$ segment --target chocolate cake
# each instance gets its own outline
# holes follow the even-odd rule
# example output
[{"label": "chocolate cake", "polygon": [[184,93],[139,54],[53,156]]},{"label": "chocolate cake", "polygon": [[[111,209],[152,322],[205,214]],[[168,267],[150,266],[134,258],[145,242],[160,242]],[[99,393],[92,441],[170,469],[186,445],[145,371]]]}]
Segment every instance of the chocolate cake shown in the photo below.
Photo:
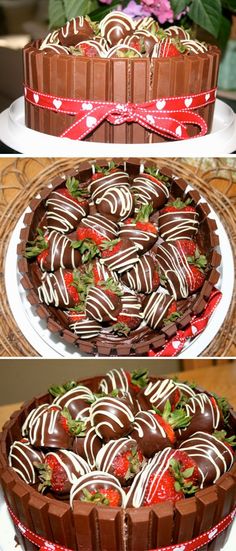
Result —
[{"label": "chocolate cake", "polygon": [[[25,98],[25,122],[27,127],[50,135],[72,137],[67,131],[72,126],[76,127],[77,122],[78,106],[81,112],[79,118],[86,119],[86,125],[79,139],[107,143],[149,143],[181,138],[182,130],[181,123],[185,121],[189,138],[199,133],[198,122],[186,116],[187,109],[201,116],[205,125],[205,132],[211,132],[217,82],[220,52],[216,46],[203,43],[191,38],[190,33],[180,27],[172,26],[165,30],[158,27],[158,23],[151,18],[135,20],[120,12],[112,12],[99,23],[91,22],[88,17],[78,17],[69,22],[63,27],[50,33],[45,39],[33,41],[26,46],[23,51]],[[185,118],[176,118],[180,105],[171,106],[176,129],[170,125],[166,134],[164,130],[167,120],[170,116],[165,98],[183,98],[181,106]],[[132,115],[126,116],[122,123],[119,119],[126,110],[124,104],[129,106],[133,104],[143,105],[152,102],[146,115],[145,110],[141,121]],[[93,110],[93,101],[109,105],[106,119],[99,111]],[[153,111],[157,115],[164,114],[164,107],[169,114],[160,121],[158,128],[153,119]],[[198,102],[197,106],[192,105],[194,94]],[[75,100],[82,100],[80,105],[75,104]],[[76,132],[72,139],[78,139]],[[109,106],[113,101],[117,106]]]},{"label": "chocolate cake", "polygon": [[[216,249],[219,244],[216,223],[210,215],[210,208],[201,198],[198,192],[189,187],[187,182],[173,174],[170,168],[164,167],[158,170],[148,162],[143,165],[133,161],[97,167],[92,163],[83,163],[63,176],[55,179],[50,186],[40,191],[40,198],[34,198],[30,203],[31,212],[26,214],[17,251],[19,256],[19,270],[23,276],[21,282],[37,315],[46,320],[48,328],[68,343],[73,343],[82,352],[95,355],[146,355],[152,350],[161,349],[178,330],[187,327],[193,315],[199,315],[204,311],[213,287],[217,284],[221,259]],[[61,204],[54,212],[52,223],[52,203],[56,195]],[[85,215],[78,219],[75,209],[78,204],[84,208]],[[111,208],[107,215],[107,203]]]},{"label": "chocolate cake", "polygon": [[[190,383],[169,379],[149,377],[145,370],[130,372],[113,368],[107,375],[51,387],[47,394],[32,399],[11,415],[0,436],[0,480],[8,506],[21,528],[20,542],[25,550],[37,548],[27,540],[27,529],[48,541],[42,547],[48,549],[54,542],[71,550],[128,551],[146,551],[173,545],[182,550],[185,542],[209,531],[209,540],[215,539],[203,548],[210,551],[219,549],[227,537],[227,531],[219,535],[216,525],[234,510],[236,497],[235,442],[236,419],[235,413],[227,401]],[[205,396],[212,405],[211,417],[217,420],[210,429],[203,414],[207,409]],[[192,399],[200,400],[203,396],[202,418],[192,410]],[[192,434],[186,438],[178,431],[186,432],[193,423]],[[84,401],[88,411],[84,414]]]}]

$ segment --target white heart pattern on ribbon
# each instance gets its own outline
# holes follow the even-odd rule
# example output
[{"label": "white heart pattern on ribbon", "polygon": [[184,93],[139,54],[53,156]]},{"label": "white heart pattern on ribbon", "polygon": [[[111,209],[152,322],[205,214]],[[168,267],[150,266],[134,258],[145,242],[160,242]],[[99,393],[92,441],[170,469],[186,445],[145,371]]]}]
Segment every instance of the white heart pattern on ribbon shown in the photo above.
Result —
[{"label": "white heart pattern on ribbon", "polygon": [[146,118],[147,121],[153,124],[154,124],[155,120],[153,116],[149,115],[147,115]]},{"label": "white heart pattern on ribbon", "polygon": [[181,546],[176,547],[172,550],[175,551],[185,551],[186,547],[185,545],[181,545]]},{"label": "white heart pattern on ribbon", "polygon": [[20,523],[18,523],[17,527],[18,527],[21,533],[24,534],[26,532],[26,528]]},{"label": "white heart pattern on ribbon", "polygon": [[192,330],[192,334],[195,335],[198,331],[198,330],[193,324],[191,328]]},{"label": "white heart pattern on ribbon", "polygon": [[210,539],[210,540],[216,535],[218,531],[217,528],[213,529],[208,535],[208,539]]},{"label": "white heart pattern on ribbon", "polygon": [[175,131],[176,135],[178,136],[182,136],[182,130],[181,126],[178,126]]},{"label": "white heart pattern on ribbon", "polygon": [[177,350],[181,344],[181,341],[173,341],[172,344],[173,348]]},{"label": "white heart pattern on ribbon", "polygon": [[162,110],[165,106],[166,105],[166,101],[164,100],[159,100],[158,102],[157,100],[156,106],[158,110]]},{"label": "white heart pattern on ribbon", "polygon": [[62,101],[60,100],[54,99],[53,101],[53,105],[57,108],[55,109],[59,109],[61,107],[62,103]]},{"label": "white heart pattern on ribbon", "polygon": [[190,106],[192,103],[193,99],[191,98],[186,98],[184,102],[186,107],[190,107]]},{"label": "white heart pattern on ribbon", "polygon": [[86,124],[88,128],[90,128],[96,124],[97,120],[95,117],[89,116],[86,119]]},{"label": "white heart pattern on ribbon", "polygon": [[84,102],[83,104],[82,102],[82,109],[85,110],[91,110],[93,107],[91,103]]},{"label": "white heart pattern on ribbon", "polygon": [[33,95],[34,100],[36,104],[39,102],[39,95],[35,93]]},{"label": "white heart pattern on ribbon", "polygon": [[208,101],[210,97],[210,95],[208,92],[205,96],[205,100]]}]

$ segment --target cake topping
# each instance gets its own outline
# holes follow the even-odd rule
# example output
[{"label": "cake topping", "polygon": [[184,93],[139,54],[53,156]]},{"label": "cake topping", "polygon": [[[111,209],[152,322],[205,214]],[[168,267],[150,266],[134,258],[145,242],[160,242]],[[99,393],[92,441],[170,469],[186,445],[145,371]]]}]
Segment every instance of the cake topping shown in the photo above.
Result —
[{"label": "cake topping", "polygon": [[72,308],[80,303],[81,303],[81,298],[79,293],[77,289],[76,280],[77,282],[76,273],[68,270],[64,270],[61,268],[53,273],[46,273],[42,275],[41,281],[41,285],[38,289],[39,298],[41,302],[44,302],[48,305],[52,304],[57,307],[66,308],[64,307]]},{"label": "cake topping", "polygon": [[158,179],[158,175],[156,169],[153,176],[152,170],[150,174],[146,172],[141,174],[134,179],[132,184],[131,189],[135,196],[136,197],[137,205],[146,205],[151,203],[153,205],[153,209],[155,210],[163,206],[169,196],[169,191],[167,186],[165,182]]},{"label": "cake topping", "polygon": [[162,326],[165,319],[169,317],[170,313],[170,309],[173,302],[173,297],[170,296],[163,293],[153,292],[148,299],[148,300],[144,309],[144,318],[147,322],[149,326],[155,329]]},{"label": "cake topping", "polygon": [[72,49],[71,50],[73,55],[79,55],[87,57],[106,57],[107,55],[107,51],[102,45],[102,44],[95,40],[85,40],[80,42]]},{"label": "cake topping", "polygon": [[38,490],[43,493],[47,488],[54,493],[60,495],[68,495],[72,486],[82,475],[90,472],[90,468],[84,459],[72,452],[67,450],[60,449],[59,451],[47,453],[43,462],[39,463],[36,463],[36,467],[39,473],[40,484]]},{"label": "cake topping", "polygon": [[82,339],[88,340],[93,338],[99,335],[102,329],[101,325],[94,320],[89,319],[85,317],[82,318],[69,324],[69,328],[77,335]]},{"label": "cake topping", "polygon": [[186,439],[198,430],[210,433],[217,429],[221,427],[223,422],[223,416],[215,398],[213,396],[209,396],[205,393],[200,393],[188,399],[188,400],[183,406],[185,409],[187,415],[191,416],[191,421],[189,425],[186,429],[180,430],[178,432],[181,438],[182,439]]},{"label": "cake topping", "polygon": [[67,408],[73,420],[74,419],[87,420],[89,417],[90,402],[94,399],[93,394],[90,389],[84,386],[79,385],[75,387],[60,395],[55,398],[53,403],[60,406],[62,409]]},{"label": "cake topping", "polygon": [[133,20],[123,12],[113,11],[107,15],[103,18],[99,25],[102,36],[106,38],[107,42],[112,46],[117,44],[125,38],[126,36],[131,34],[134,28]]},{"label": "cake topping", "polygon": [[119,186],[119,188],[124,187],[126,189],[130,187],[129,180],[129,174],[126,172],[116,167],[114,164],[110,163],[109,168],[105,167],[100,167],[99,165],[95,165],[95,171],[92,177],[92,179],[88,187],[92,200],[96,203],[98,199],[101,199],[105,192],[106,192],[111,188],[115,188]]},{"label": "cake topping", "polygon": [[134,206],[134,202],[133,197],[128,187],[124,186],[118,186],[117,184],[114,186],[110,186],[105,190],[102,196],[97,198],[95,201],[96,206],[99,213],[105,216],[111,216],[115,221],[122,220],[128,217],[132,213]]},{"label": "cake topping", "polygon": [[83,502],[93,503],[95,505],[104,505],[112,507],[124,506],[125,502],[125,493],[115,476],[101,471],[94,471],[82,476],[72,487],[70,495],[70,503],[73,508],[73,500],[79,500]]},{"label": "cake topping", "polygon": [[103,443],[96,433],[95,427],[91,427],[87,429],[84,437],[79,436],[74,439],[73,446],[73,451],[77,454],[85,459],[89,466],[92,470],[96,468],[96,458],[99,451],[102,447]]},{"label": "cake topping", "polygon": [[136,214],[135,218],[128,218],[123,222],[120,223],[121,228],[119,233],[120,239],[128,239],[132,240],[137,247],[144,253],[150,249],[154,244],[157,240],[158,234],[157,226],[150,222],[149,219],[150,215],[153,211],[152,203],[148,205],[142,205]]},{"label": "cake topping", "polygon": [[197,233],[199,224],[198,220],[199,216],[195,208],[191,204],[192,200],[182,201],[179,197],[173,201],[169,203],[161,210],[159,218],[159,227],[160,235],[167,241],[174,241],[172,240],[191,238]]},{"label": "cake topping", "polygon": [[96,462],[97,468],[115,476],[119,481],[122,486],[126,486],[130,484],[135,475],[140,471],[145,462],[142,452],[138,449],[137,442],[131,438],[121,438],[117,440],[111,440],[101,448],[97,455]]},{"label": "cake topping", "polygon": [[167,399],[171,404],[173,410],[180,401],[182,394],[188,397],[194,397],[196,394],[195,390],[189,385],[181,382],[166,378],[167,379],[158,379],[154,382],[150,381],[146,388],[142,389],[139,394],[138,400],[142,409],[146,409],[157,408],[161,411],[163,411]]},{"label": "cake topping", "polygon": [[35,484],[36,480],[35,462],[42,462],[44,459],[44,455],[42,451],[36,450],[31,446],[29,440],[25,438],[20,441],[16,441],[11,445],[9,455],[9,464],[20,477],[28,484]]},{"label": "cake topping", "polygon": [[25,257],[30,259],[36,257],[42,271],[54,271],[60,268],[77,268],[81,263],[81,254],[71,246],[72,242],[68,237],[56,231],[52,231],[48,234],[45,235],[43,231],[38,227],[37,232],[38,234],[34,240],[35,241],[30,241],[25,250]]},{"label": "cake topping", "polygon": [[124,401],[124,400],[109,396],[100,398],[91,405],[91,423],[95,428],[97,435],[102,438],[107,442],[111,439],[118,439],[129,434],[131,431],[134,418],[132,411]]},{"label": "cake topping", "polygon": [[117,239],[110,242],[104,243],[101,245],[102,253],[101,264],[104,264],[113,271],[120,273],[127,271],[132,265],[139,261],[139,257],[137,253],[138,247],[132,242],[127,239]]},{"label": "cake topping", "polygon": [[112,326],[112,331],[119,335],[128,335],[132,329],[134,329],[138,327],[143,319],[141,299],[135,295],[125,293],[121,298],[122,308],[121,312],[118,314],[116,324]]},{"label": "cake topping", "polygon": [[62,45],[71,46],[78,44],[81,41],[86,40],[92,37],[94,33],[93,26],[89,17],[81,16],[74,18],[67,22],[64,26],[59,29],[58,34],[58,39]]},{"label": "cake topping", "polygon": [[122,274],[122,281],[132,289],[138,292],[146,293],[150,293],[158,288],[160,283],[160,279],[157,271],[157,267],[154,260],[150,255],[147,254],[142,256],[136,264],[128,271]]},{"label": "cake topping", "polygon": [[66,182],[66,187],[60,188],[51,192],[46,202],[47,211],[46,212],[48,229],[56,230],[66,234],[76,228],[82,218],[86,216],[88,213],[89,208],[87,198],[87,191],[79,185],[79,181],[73,177],[74,178],[68,178]]},{"label": "cake topping", "polygon": [[122,306],[120,297],[122,293],[119,287],[116,282],[112,279],[103,282],[103,285],[90,287],[88,292],[85,306],[86,310],[86,315],[90,318],[97,320],[99,322],[108,322],[112,320],[116,320],[118,315],[121,310]]},{"label": "cake topping", "polygon": [[183,43],[185,41],[181,41],[177,39],[163,37],[159,42],[155,44],[152,53],[152,57],[155,58],[161,58],[174,57],[179,56],[187,51],[187,49]]}]

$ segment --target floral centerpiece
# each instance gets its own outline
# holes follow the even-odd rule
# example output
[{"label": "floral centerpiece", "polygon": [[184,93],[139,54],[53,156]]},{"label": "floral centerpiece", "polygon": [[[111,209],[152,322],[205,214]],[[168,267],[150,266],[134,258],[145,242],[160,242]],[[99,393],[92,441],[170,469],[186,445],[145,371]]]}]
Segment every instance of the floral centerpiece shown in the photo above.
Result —
[{"label": "floral centerpiece", "polygon": [[108,12],[114,9],[119,9],[134,17],[152,16],[156,18],[162,27],[177,21],[180,24],[187,27],[194,25],[203,29],[213,36],[221,47],[224,48],[230,33],[232,13],[236,13],[236,0],[122,0],[49,0],[49,22],[51,28],[60,26],[73,17],[80,15],[90,15],[91,19],[98,20],[102,19]]}]

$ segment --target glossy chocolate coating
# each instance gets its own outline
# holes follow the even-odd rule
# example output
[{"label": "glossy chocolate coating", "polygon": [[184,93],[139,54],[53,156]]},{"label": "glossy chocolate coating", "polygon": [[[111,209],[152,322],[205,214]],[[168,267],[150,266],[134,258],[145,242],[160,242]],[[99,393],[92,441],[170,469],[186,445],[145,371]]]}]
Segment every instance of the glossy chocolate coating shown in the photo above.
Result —
[{"label": "glossy chocolate coating", "polygon": [[83,15],[78,17],[74,18],[67,22],[64,26],[59,29],[58,36],[60,44],[67,46],[74,46],[83,40],[86,40],[92,37],[94,33],[93,29],[89,21]]},{"label": "glossy chocolate coating", "polygon": [[37,450],[32,447],[28,439],[23,439],[20,441],[15,441],[11,446],[8,459],[9,459],[9,464],[20,477],[28,484],[35,484],[37,479],[36,470],[34,464],[35,462],[42,463],[44,459],[44,455],[42,451]]},{"label": "glossy chocolate coating", "polygon": [[171,212],[160,212],[159,221],[159,230],[160,234],[164,240],[169,241],[174,241],[178,239],[188,239],[194,237],[198,230],[199,224],[199,216],[197,212],[190,212],[183,210],[179,209]]},{"label": "glossy chocolate coating", "polygon": [[102,197],[96,199],[95,203],[97,209],[99,213],[105,216],[108,216],[117,221],[125,219],[133,213],[134,205],[134,201],[133,196],[127,186],[120,186],[116,185],[110,187],[103,193]]},{"label": "glossy chocolate coating", "polygon": [[107,291],[100,286],[93,286],[89,289],[88,293],[85,306],[86,310],[86,315],[90,318],[97,320],[99,322],[104,322],[115,321],[120,311],[122,306],[120,297],[114,293],[111,294],[106,292]]},{"label": "glossy chocolate coating", "polygon": [[86,460],[88,464],[91,469],[95,469],[96,465],[96,458],[99,451],[102,447],[103,443],[96,433],[95,427],[91,427],[89,423],[87,428],[85,437],[75,437],[73,444],[73,451],[80,456]]},{"label": "glossy chocolate coating", "polygon": [[99,213],[93,215],[89,215],[80,222],[79,227],[82,228],[89,228],[94,230],[100,234],[106,240],[113,240],[117,237],[118,231],[118,227],[116,223]]},{"label": "glossy chocolate coating", "polygon": [[154,210],[161,208],[169,197],[169,192],[167,186],[162,182],[158,180],[158,174],[155,182],[147,173],[141,173],[132,181],[131,189],[135,196],[136,197],[137,205],[148,204],[152,203]]},{"label": "glossy chocolate coating", "polygon": [[159,279],[154,277],[157,272],[157,266],[154,260],[150,255],[147,254],[140,257],[137,263],[128,271],[122,274],[122,281],[129,287],[139,293],[150,293],[155,290],[159,285]]},{"label": "glossy chocolate coating", "polygon": [[81,255],[79,251],[75,249],[71,246],[71,240],[66,236],[56,231],[52,231],[45,237],[48,243],[48,247],[46,256],[43,256],[39,263],[40,267],[42,271],[55,271],[61,268],[65,268],[74,269],[81,265]]},{"label": "glossy chocolate coating", "polygon": [[126,322],[126,318],[132,318],[132,329],[133,329],[137,328],[140,324],[143,318],[142,310],[142,306],[141,299],[137,295],[126,292],[123,293],[125,294],[121,297],[122,309],[120,315],[122,315],[122,320],[125,324]]},{"label": "glossy chocolate coating", "polygon": [[31,444],[37,448],[58,448],[71,449],[72,443],[72,436],[64,428],[61,422],[61,408],[58,406],[48,406],[48,408],[39,414],[34,420],[30,428],[29,433],[29,439]]},{"label": "glossy chocolate coating", "polygon": [[91,493],[97,493],[101,489],[110,489],[117,490],[120,495],[120,499],[119,506],[124,506],[125,494],[121,487],[117,478],[107,473],[103,473],[102,471],[94,471],[82,476],[73,486],[71,490],[70,497],[70,503],[73,508],[73,501],[76,500],[86,501],[85,496],[83,491],[84,489]]},{"label": "glossy chocolate coating", "polygon": [[99,384],[99,391],[108,394],[112,392],[112,391],[116,389],[120,389],[124,391],[125,392],[129,392],[129,383],[127,375],[124,369],[120,368],[119,369],[115,369],[109,370],[109,371],[101,380]]},{"label": "glossy chocolate coating", "polygon": [[174,26],[171,26],[166,29],[165,28],[165,33],[169,36],[174,38],[185,39],[189,39],[190,37],[190,33],[183,28],[178,26],[172,25]]},{"label": "glossy chocolate coating", "polygon": [[95,320],[85,318],[69,324],[69,328],[77,335],[81,338],[87,340],[91,339],[97,336],[98,336],[102,329],[102,326]]},{"label": "glossy chocolate coating", "polygon": [[146,303],[143,314],[144,314],[144,318],[147,323],[151,328],[156,329],[160,328],[164,323],[164,319],[168,317],[168,311],[173,301],[173,297],[169,295],[162,293],[155,292],[150,295]]},{"label": "glossy chocolate coating", "polygon": [[91,199],[95,202],[100,199],[104,194],[106,192],[111,188],[116,187],[125,187],[126,189],[130,187],[130,178],[128,173],[122,170],[118,169],[116,170],[104,175],[102,174],[94,179],[92,179],[88,186],[88,189],[91,194]]},{"label": "glossy chocolate coating", "polygon": [[189,438],[180,444],[180,449],[185,451],[197,464],[201,477],[201,482],[200,487],[202,488],[216,482],[222,474],[226,472],[232,465],[234,460],[234,453],[231,447],[231,449],[221,441],[214,436],[201,431],[197,431]]},{"label": "glossy chocolate coating", "polygon": [[95,428],[97,435],[106,442],[112,439],[117,439],[127,435],[131,432],[134,419],[133,414],[129,406],[120,399],[107,396],[108,397],[99,398],[96,402],[92,404],[91,411],[91,418],[90,416],[91,423]]},{"label": "glossy chocolate coating", "polygon": [[76,228],[83,217],[87,215],[89,208],[88,201],[86,200],[81,201],[77,200],[72,197],[71,198],[64,195],[60,192],[60,188],[59,190],[52,191],[46,202],[46,207],[47,209],[46,214],[47,222],[47,226],[49,230],[56,230],[62,233],[66,233],[70,232]]},{"label": "glossy chocolate coating", "polygon": [[113,270],[119,273],[122,273],[126,271],[134,264],[139,261],[138,249],[134,243],[124,238],[120,243],[120,245],[117,251],[113,252],[108,256],[105,256],[100,259],[101,264],[104,264],[113,271]]},{"label": "glossy chocolate coating", "polygon": [[165,284],[168,290],[175,300],[188,297],[190,292],[190,287],[189,282],[192,282],[192,273],[189,265],[185,257],[182,257],[175,243],[164,242],[156,248],[156,257],[159,264],[160,270],[164,277]]},{"label": "glossy chocolate coating", "polygon": [[172,443],[167,436],[166,433],[158,419],[154,414],[148,411],[141,411],[136,414],[132,432],[130,436],[135,439],[144,456],[148,458],[152,457],[156,453],[161,450],[167,447],[172,447]]},{"label": "glossy chocolate coating", "polygon": [[72,486],[78,478],[83,475],[90,472],[89,466],[85,460],[77,455],[71,451],[60,449],[60,450],[46,454],[45,459],[49,461],[51,460],[55,461],[59,464],[62,471],[61,477],[63,477],[62,489],[55,491],[53,487],[51,489],[52,492],[55,492],[56,496],[57,494],[65,496],[68,495]]},{"label": "glossy chocolate coating", "polygon": [[135,227],[134,223],[130,222],[130,223],[120,223],[121,228],[118,236],[122,239],[128,239],[132,241],[138,248],[141,254],[147,252],[156,242],[158,237],[157,232],[146,231]]},{"label": "glossy chocolate coating", "polygon": [[53,402],[54,404],[59,405],[62,409],[67,408],[70,414],[73,419],[87,420],[89,417],[89,410],[91,403],[94,398],[93,393],[86,387],[80,385],[68,391],[64,394],[55,398]]},{"label": "glossy chocolate coating", "polygon": [[101,35],[105,37],[110,45],[113,46],[117,44],[121,41],[127,36],[131,34],[133,30],[133,24],[132,19],[125,14],[120,12],[113,12],[106,15],[100,23]]},{"label": "glossy chocolate coating", "polygon": [[[144,460],[141,453],[138,456],[138,446],[136,440],[132,438],[121,438],[117,440],[111,440],[106,444],[102,447],[97,456],[96,461],[97,468],[102,471],[104,471],[115,476],[119,481],[122,486],[126,486],[130,484],[135,475],[139,472],[144,464]],[[119,460],[119,456],[128,453],[126,452],[131,452],[129,457],[131,461],[130,466],[125,475],[121,474],[119,470],[119,465],[116,471],[116,461]],[[132,454],[136,456],[136,460],[133,459]]]},{"label": "glossy chocolate coating", "polygon": [[65,283],[64,277],[63,277],[65,271],[61,268],[53,273],[43,273],[41,280],[41,286],[38,287],[38,293],[40,301],[45,303],[48,305],[52,304],[57,307],[66,308],[72,308],[75,306],[75,302],[69,293]]},{"label": "glossy chocolate coating", "polygon": [[211,433],[223,427],[223,418],[220,409],[216,402],[212,403],[211,398],[205,393],[200,393],[195,396],[190,398],[188,402],[183,406],[185,408],[187,415],[191,416],[192,418],[187,428],[178,430],[177,433],[180,440],[185,440],[197,431],[199,431]]},{"label": "glossy chocolate coating", "polygon": [[178,389],[177,383],[171,379],[165,378],[167,379],[157,379],[154,381],[150,381],[146,388],[141,389],[137,396],[137,400],[142,410],[148,410],[154,407],[158,409],[163,412],[165,404],[168,399],[172,407],[178,402],[180,397],[180,393]]}]

